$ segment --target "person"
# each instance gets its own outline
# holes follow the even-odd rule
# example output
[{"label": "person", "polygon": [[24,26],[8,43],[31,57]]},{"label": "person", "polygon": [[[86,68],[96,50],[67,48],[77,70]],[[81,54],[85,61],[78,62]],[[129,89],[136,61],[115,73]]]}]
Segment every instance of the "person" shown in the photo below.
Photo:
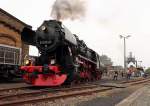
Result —
[{"label": "person", "polygon": [[121,73],[122,79],[124,77],[124,73],[122,71]]},{"label": "person", "polygon": [[118,71],[115,71],[113,80],[117,80],[118,78]]},{"label": "person", "polygon": [[130,79],[131,75],[131,72],[132,74],[130,67],[127,71],[127,79]]}]

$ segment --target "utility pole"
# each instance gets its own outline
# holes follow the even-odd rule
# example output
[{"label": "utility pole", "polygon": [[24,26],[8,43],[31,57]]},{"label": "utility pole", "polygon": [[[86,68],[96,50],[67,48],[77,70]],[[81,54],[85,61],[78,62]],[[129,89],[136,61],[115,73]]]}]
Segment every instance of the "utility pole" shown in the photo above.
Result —
[{"label": "utility pole", "polygon": [[124,72],[128,71],[127,70],[127,66],[126,55],[126,39],[130,37],[130,35],[126,36],[120,35],[121,40],[123,37],[124,43]]}]

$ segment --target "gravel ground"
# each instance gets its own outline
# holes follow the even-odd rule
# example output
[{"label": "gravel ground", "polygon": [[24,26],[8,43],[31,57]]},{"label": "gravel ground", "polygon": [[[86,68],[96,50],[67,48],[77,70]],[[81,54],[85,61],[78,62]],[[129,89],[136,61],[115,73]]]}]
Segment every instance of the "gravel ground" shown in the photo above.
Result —
[{"label": "gravel ground", "polygon": [[119,106],[150,106],[150,84],[148,84],[148,85],[143,87],[135,92],[131,95],[122,101],[118,104],[116,105]]},{"label": "gravel ground", "polygon": [[107,93],[106,95],[102,95],[102,96],[89,101],[86,101],[78,103],[77,104],[76,106],[116,106],[114,105],[120,102],[120,101],[127,97],[131,94],[136,90],[144,86],[142,85],[136,85],[138,86],[134,86],[126,88],[113,90],[112,92],[107,92]]}]

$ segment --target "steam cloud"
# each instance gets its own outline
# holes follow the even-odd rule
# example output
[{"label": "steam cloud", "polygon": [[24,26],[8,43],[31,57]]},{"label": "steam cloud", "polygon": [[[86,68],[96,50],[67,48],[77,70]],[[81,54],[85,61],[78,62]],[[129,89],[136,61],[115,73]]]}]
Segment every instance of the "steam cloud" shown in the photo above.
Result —
[{"label": "steam cloud", "polygon": [[61,20],[68,19],[68,18],[72,20],[73,20],[83,17],[85,14],[85,2],[82,0],[56,0],[53,6],[51,14],[52,17],[57,20]]}]

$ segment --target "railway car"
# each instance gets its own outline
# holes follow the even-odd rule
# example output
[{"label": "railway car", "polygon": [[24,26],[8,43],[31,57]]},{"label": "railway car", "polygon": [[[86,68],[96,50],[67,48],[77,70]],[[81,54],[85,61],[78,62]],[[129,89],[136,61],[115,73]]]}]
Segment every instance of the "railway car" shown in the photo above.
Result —
[{"label": "railway car", "polygon": [[5,78],[9,80],[11,80],[14,78],[12,77],[17,77],[19,73],[18,74],[18,70],[20,65],[21,60],[20,59],[21,52],[21,48],[19,48],[11,46],[0,44],[0,76]]},{"label": "railway car", "polygon": [[26,82],[31,84],[35,86],[58,86],[63,84],[67,84],[83,82],[98,80],[101,78],[102,73],[100,69],[100,59],[98,54],[93,50],[87,47],[83,40],[80,40],[77,35],[72,34],[60,21],[52,20],[47,20],[43,22],[43,23],[38,29],[34,31],[31,29],[25,27],[23,30],[21,34],[21,39],[26,43],[30,45],[36,46],[38,48],[40,56],[35,58],[34,64],[25,66],[21,66],[21,71],[23,74],[23,78]]}]

